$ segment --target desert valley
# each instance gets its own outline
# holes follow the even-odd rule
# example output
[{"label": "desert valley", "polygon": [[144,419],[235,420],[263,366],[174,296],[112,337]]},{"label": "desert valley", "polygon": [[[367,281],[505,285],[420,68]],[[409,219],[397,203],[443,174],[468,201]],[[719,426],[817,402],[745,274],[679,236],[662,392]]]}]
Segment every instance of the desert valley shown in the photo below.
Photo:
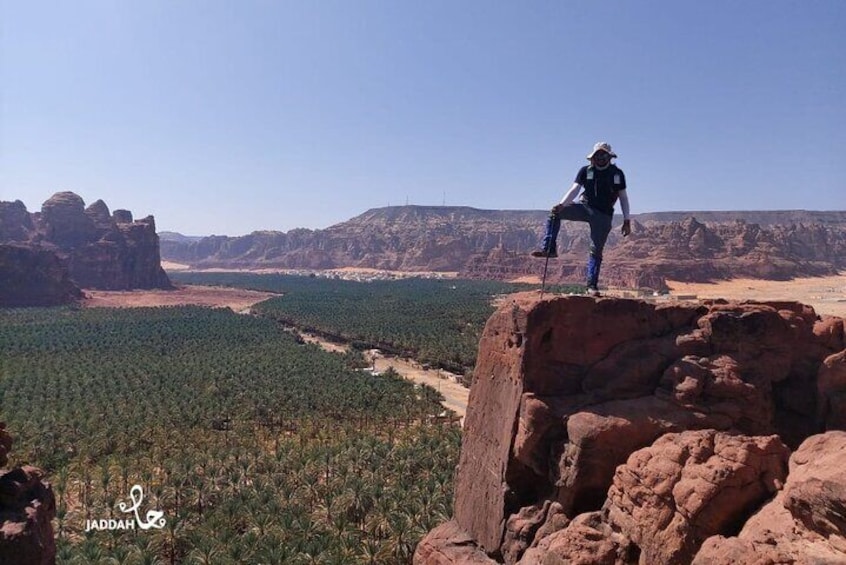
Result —
[{"label": "desert valley", "polygon": [[[328,229],[200,237],[155,233],[155,222],[64,191],[31,213],[19,202],[0,202],[0,402],[2,459],[0,562],[118,562],[295,563],[634,563],[839,562],[846,559],[843,512],[846,507],[846,403],[846,262],[846,212],[705,212],[638,215],[630,238],[612,236],[600,298],[580,295],[588,236],[578,227],[562,231],[561,257],[550,261],[544,294],[538,293],[544,262],[527,256],[539,237],[545,213],[409,206],[375,209]],[[122,513],[128,499],[147,510],[148,520]]]}]

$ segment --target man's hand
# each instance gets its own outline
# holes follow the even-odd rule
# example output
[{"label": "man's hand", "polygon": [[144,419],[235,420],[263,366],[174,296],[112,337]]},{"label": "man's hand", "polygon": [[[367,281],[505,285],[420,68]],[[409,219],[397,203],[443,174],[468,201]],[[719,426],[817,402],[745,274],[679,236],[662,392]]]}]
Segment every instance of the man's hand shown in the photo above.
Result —
[{"label": "man's hand", "polygon": [[562,211],[564,207],[561,203],[554,205],[551,210],[551,214],[557,216]]},{"label": "man's hand", "polygon": [[628,236],[631,232],[631,227],[630,220],[626,219],[627,220],[624,220],[621,228],[621,232],[624,237]]}]

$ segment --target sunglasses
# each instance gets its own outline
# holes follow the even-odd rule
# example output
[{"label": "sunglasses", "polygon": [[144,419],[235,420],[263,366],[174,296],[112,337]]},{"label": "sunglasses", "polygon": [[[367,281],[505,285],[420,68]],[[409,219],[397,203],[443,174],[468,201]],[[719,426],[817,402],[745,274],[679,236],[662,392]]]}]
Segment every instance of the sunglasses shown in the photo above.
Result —
[{"label": "sunglasses", "polygon": [[596,159],[600,159],[609,158],[610,154],[606,152],[602,151],[597,151],[592,158]]}]

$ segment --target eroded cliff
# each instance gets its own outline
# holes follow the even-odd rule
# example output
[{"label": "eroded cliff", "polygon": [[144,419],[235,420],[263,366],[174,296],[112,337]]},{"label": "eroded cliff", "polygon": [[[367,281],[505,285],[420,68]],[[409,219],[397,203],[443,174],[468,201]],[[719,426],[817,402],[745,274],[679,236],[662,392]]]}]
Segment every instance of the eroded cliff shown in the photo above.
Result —
[{"label": "eroded cliff", "polygon": [[[98,200],[86,208],[83,199],[70,191],[55,194],[43,204],[40,212],[29,214],[22,202],[0,202],[0,243],[5,243],[2,256],[2,274],[11,282],[4,286],[0,303],[11,305],[46,305],[66,302],[77,297],[79,290],[68,287],[69,281],[77,287],[111,290],[125,290],[139,288],[171,288],[170,281],[161,267],[159,245],[154,218],[150,216],[134,221],[130,212],[118,209],[112,215],[103,200]],[[25,284],[27,280],[34,281],[30,288]]]},{"label": "eroded cliff", "polygon": [[[554,297],[543,300],[529,293],[513,297],[491,317],[484,331],[470,395],[456,486],[454,519],[433,531],[418,545],[415,563],[653,563],[728,562],[731,555],[747,555],[769,542],[772,555],[800,559],[805,552],[846,561],[842,511],[846,503],[846,435],[839,409],[846,395],[846,358],[843,319],[818,315],[809,307],[796,303],[654,303],[610,298]],[[812,456],[829,445],[830,460]],[[784,534],[767,538],[766,523]]]}]

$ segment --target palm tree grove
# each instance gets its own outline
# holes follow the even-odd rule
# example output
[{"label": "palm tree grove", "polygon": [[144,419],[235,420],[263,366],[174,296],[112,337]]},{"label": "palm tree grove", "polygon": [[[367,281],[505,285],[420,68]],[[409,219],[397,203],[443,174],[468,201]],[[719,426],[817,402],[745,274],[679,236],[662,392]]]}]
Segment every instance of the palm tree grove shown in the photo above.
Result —
[{"label": "palm tree grove", "polygon": [[[57,499],[55,525],[58,563],[409,563],[417,542],[427,531],[452,515],[453,479],[460,443],[461,428],[442,418],[441,394],[431,388],[413,384],[391,370],[377,376],[361,370],[361,355],[328,353],[299,339],[291,327],[320,331],[363,347],[377,346],[464,371],[473,365],[480,333],[496,295],[519,287],[488,282],[420,280],[366,283],[274,275],[244,275],[237,279],[185,274],[186,282],[259,288],[280,293],[246,315],[224,308],[189,306],[141,308],[82,308],[74,306],[0,310],[0,413],[16,439],[9,465],[31,464],[44,469]],[[119,526],[134,515],[125,510],[133,501],[140,518],[160,515],[164,523],[145,529]]]}]

